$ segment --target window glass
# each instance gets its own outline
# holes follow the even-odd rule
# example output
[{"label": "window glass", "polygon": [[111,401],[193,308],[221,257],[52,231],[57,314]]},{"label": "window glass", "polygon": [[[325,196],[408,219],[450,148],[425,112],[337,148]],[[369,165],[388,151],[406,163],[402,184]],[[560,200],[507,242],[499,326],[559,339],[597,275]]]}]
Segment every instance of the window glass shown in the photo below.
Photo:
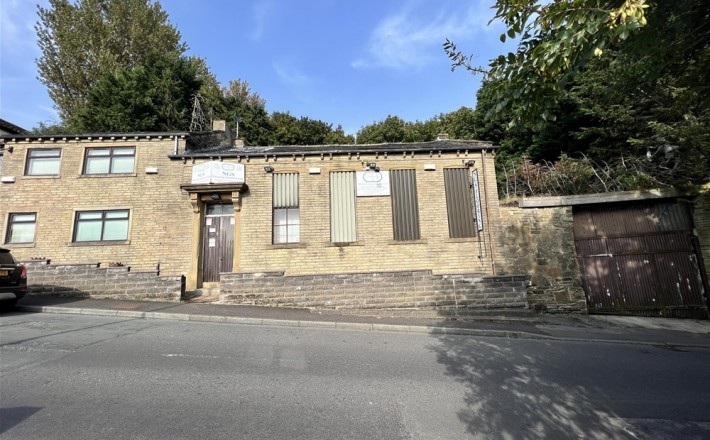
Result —
[{"label": "window glass", "polygon": [[81,221],[77,224],[76,229],[76,241],[100,241],[101,237],[102,220],[97,220],[95,221]]},{"label": "window glass", "polygon": [[113,210],[111,211],[95,211],[77,212],[76,220],[74,242],[95,241],[111,241],[128,240],[129,210]]},{"label": "window glass", "polygon": [[119,148],[91,148],[86,150],[85,164],[84,169],[84,174],[124,174],[133,172],[135,163],[135,148],[129,148],[121,147]]},{"label": "window glass", "polygon": [[122,220],[116,220],[106,221],[103,234],[103,240],[126,240],[128,233],[128,219]]},{"label": "window glass", "polygon": [[208,215],[232,215],[234,212],[234,208],[233,204],[212,204],[207,206],[206,213]]},{"label": "window glass", "polygon": [[273,175],[273,243],[296,243],[300,241],[300,220],[299,197],[298,173],[284,173]]},{"label": "window glass", "polygon": [[35,175],[59,175],[60,163],[61,149],[29,149],[26,168],[26,175],[34,176]]},{"label": "window glass", "polygon": [[15,260],[9,252],[6,252],[0,251],[0,264],[15,264]]},{"label": "window glass", "polygon": [[86,167],[86,174],[109,174],[110,161],[109,157],[91,157],[87,158]]},{"label": "window glass", "polygon": [[300,241],[300,210],[297,208],[292,208],[288,209],[284,208],[274,209],[274,224],[273,228],[274,234],[274,243],[296,243]]},{"label": "window glass", "polygon": [[128,212],[126,211],[108,211],[104,214],[107,219],[127,219],[128,217]]},{"label": "window glass", "polygon": [[117,156],[113,158],[111,165],[111,173],[129,173],[133,172],[134,164],[134,160],[133,156]]},{"label": "window glass", "polygon": [[96,219],[101,219],[102,217],[102,212],[100,211],[97,211],[93,212],[80,212],[79,215],[79,219],[83,220]]},{"label": "window glass", "polygon": [[34,241],[36,228],[36,213],[23,213],[21,214],[10,214],[9,218],[7,235],[6,236],[6,243],[30,243]]},{"label": "window glass", "polygon": [[274,225],[279,226],[284,226],[287,224],[288,210],[286,209],[275,209],[274,212]]}]

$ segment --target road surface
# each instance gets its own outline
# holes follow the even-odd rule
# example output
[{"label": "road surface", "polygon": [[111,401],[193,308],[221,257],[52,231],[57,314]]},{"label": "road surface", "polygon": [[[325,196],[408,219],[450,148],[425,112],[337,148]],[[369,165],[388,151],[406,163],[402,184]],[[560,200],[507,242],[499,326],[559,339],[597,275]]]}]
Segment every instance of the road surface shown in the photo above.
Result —
[{"label": "road surface", "polygon": [[29,314],[0,314],[0,439],[469,439],[571,439],[641,439],[710,438],[710,350],[629,345],[375,332],[236,325],[75,315]]}]

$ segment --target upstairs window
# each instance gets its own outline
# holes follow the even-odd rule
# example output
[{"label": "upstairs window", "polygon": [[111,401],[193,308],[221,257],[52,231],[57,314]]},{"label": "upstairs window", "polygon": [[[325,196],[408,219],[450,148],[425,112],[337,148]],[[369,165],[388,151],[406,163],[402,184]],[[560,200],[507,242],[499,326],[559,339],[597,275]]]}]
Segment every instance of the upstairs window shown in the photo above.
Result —
[{"label": "upstairs window", "polygon": [[25,171],[25,175],[30,176],[44,176],[59,175],[60,169],[61,149],[57,148],[58,149],[28,149],[27,158]]},{"label": "upstairs window", "polygon": [[356,210],[356,197],[355,172],[330,172],[330,200],[331,242],[336,243],[345,243],[357,241]]},{"label": "upstairs window", "polygon": [[74,242],[111,241],[124,241],[128,239],[129,214],[129,210],[109,210],[105,211],[81,211],[76,213],[74,233]]},{"label": "upstairs window", "polygon": [[8,220],[8,226],[5,241],[8,244],[31,243],[35,240],[36,220],[36,213],[10,213]]},{"label": "upstairs window", "polygon": [[298,243],[300,240],[300,219],[298,173],[282,173],[273,175],[273,244],[286,243]]},{"label": "upstairs window", "polygon": [[131,147],[119,147],[115,148],[89,148],[86,150],[84,166],[84,174],[90,175],[95,174],[126,174],[134,172],[135,154],[135,148]]},{"label": "upstairs window", "polygon": [[410,169],[408,170],[394,170],[390,171],[391,196],[393,221],[393,230],[394,240],[401,241],[420,240],[420,231],[418,205],[418,201],[415,170]]},{"label": "upstairs window", "polygon": [[447,208],[447,213],[449,229],[449,238],[455,238],[476,237],[476,222],[473,205],[473,195],[470,171],[466,168],[453,168],[451,169],[444,169],[444,178]]}]

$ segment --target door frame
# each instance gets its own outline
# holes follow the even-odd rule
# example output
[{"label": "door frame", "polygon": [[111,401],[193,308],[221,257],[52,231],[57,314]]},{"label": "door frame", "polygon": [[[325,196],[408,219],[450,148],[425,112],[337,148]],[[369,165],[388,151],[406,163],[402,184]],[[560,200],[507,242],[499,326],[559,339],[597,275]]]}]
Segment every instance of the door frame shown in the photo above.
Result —
[{"label": "door frame", "polygon": [[181,189],[188,192],[193,213],[192,242],[190,254],[191,258],[190,270],[186,275],[186,291],[192,291],[202,287],[206,287],[202,281],[202,269],[203,263],[202,246],[205,206],[210,203],[232,203],[234,207],[234,246],[232,271],[238,271],[240,263],[241,217],[242,194],[248,187],[244,184],[235,184],[197,184],[181,185]]},{"label": "door frame", "polygon": [[[235,230],[234,226],[236,222],[234,217],[233,204],[220,202],[209,203],[205,202],[205,212],[202,228],[202,283],[203,287],[208,287],[208,285],[219,285],[219,278],[218,274],[221,272],[228,272],[233,270],[234,248],[234,234]],[[232,212],[225,214],[207,214],[212,206],[232,206]],[[210,246],[212,239],[210,235],[214,227],[216,233],[214,245]],[[231,239],[225,242],[222,238],[222,233],[231,234]],[[225,263],[222,259],[227,259],[227,267],[224,267]],[[207,282],[206,278],[218,278]],[[210,252],[209,248],[215,248],[214,252]],[[210,258],[210,256],[216,258],[213,262]],[[231,220],[231,223],[223,223]]]}]

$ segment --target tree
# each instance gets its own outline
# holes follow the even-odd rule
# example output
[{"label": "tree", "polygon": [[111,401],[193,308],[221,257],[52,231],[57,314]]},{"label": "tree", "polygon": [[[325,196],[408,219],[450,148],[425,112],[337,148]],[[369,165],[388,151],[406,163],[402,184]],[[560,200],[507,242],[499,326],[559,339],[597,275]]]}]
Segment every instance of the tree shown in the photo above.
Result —
[{"label": "tree", "polygon": [[84,132],[157,131],[186,131],[190,123],[190,100],[199,90],[202,84],[198,76],[198,65],[190,58],[168,54],[150,56],[145,63],[131,68],[120,69],[112,73],[106,73],[96,82],[89,92],[84,105],[72,119],[77,129]]},{"label": "tree", "polygon": [[355,137],[352,135],[346,135],[342,126],[343,125],[338,125],[335,129],[331,129],[331,130],[326,136],[324,143],[330,145],[351,144],[355,144]]},{"label": "tree", "polygon": [[41,55],[37,62],[40,79],[47,87],[61,118],[67,121],[83,108],[91,87],[102,77],[119,69],[130,69],[145,63],[151,55],[158,54],[180,56],[186,49],[186,45],[180,42],[180,33],[169,23],[167,14],[158,3],[151,0],[78,0],[74,2],[67,0],[50,0],[48,8],[38,6],[39,20],[35,26]]},{"label": "tree", "polygon": [[396,116],[389,115],[386,119],[361,128],[356,135],[358,145],[359,144],[389,143],[404,142],[406,133],[406,124],[404,120]]},{"label": "tree", "polygon": [[555,117],[551,111],[565,85],[592,57],[601,55],[606,47],[621,43],[633,33],[647,24],[646,12],[647,0],[558,0],[543,2],[528,0],[497,0],[495,6],[496,12],[492,21],[501,20],[508,30],[500,36],[502,42],[509,38],[519,38],[517,52],[499,56],[491,61],[487,69],[471,65],[472,58],[459,51],[454,43],[447,39],[443,46],[452,63],[452,70],[461,66],[475,73],[482,73],[489,79],[496,102],[491,112],[509,111],[514,123],[529,122],[540,124]]},{"label": "tree", "polygon": [[239,137],[245,139],[250,145],[269,145],[273,127],[266,106],[266,101],[257,93],[252,91],[248,81],[237,79],[230,80],[228,86],[220,88],[216,97],[207,100],[207,112],[211,112],[214,118],[227,120],[232,132],[236,134],[237,128],[236,118],[240,117],[239,128]]},{"label": "tree", "polygon": [[354,143],[354,137],[345,135],[345,133],[340,125],[334,131],[332,125],[321,120],[317,120],[306,117],[297,118],[286,112],[274,112],[271,116],[271,122],[273,130],[270,140],[272,145],[313,145]]},{"label": "tree", "polygon": [[441,114],[438,118],[440,122],[438,130],[447,133],[451,139],[478,139],[477,130],[479,119],[475,110],[467,107],[462,107],[455,111],[445,114]]},{"label": "tree", "polygon": [[[527,18],[538,26],[523,33],[517,53],[493,61],[490,65],[500,68],[486,70],[476,108],[478,137],[494,141],[501,146],[498,165],[509,169],[525,159],[550,164],[566,154],[569,160],[589,159],[616,173],[625,189],[672,185],[681,188],[706,182],[710,173],[710,99],[710,85],[707,66],[710,61],[710,4],[704,0],[631,2],[589,1],[559,1],[524,6],[519,2],[501,2],[497,13],[516,11],[523,15],[504,18],[512,28],[500,38],[520,36],[519,24],[532,10],[546,18]],[[634,4],[639,8],[631,20],[620,24],[613,13]],[[455,64],[476,71],[449,41],[447,49]],[[575,32],[588,37],[580,42]],[[600,8],[587,10],[595,5]]]}]

